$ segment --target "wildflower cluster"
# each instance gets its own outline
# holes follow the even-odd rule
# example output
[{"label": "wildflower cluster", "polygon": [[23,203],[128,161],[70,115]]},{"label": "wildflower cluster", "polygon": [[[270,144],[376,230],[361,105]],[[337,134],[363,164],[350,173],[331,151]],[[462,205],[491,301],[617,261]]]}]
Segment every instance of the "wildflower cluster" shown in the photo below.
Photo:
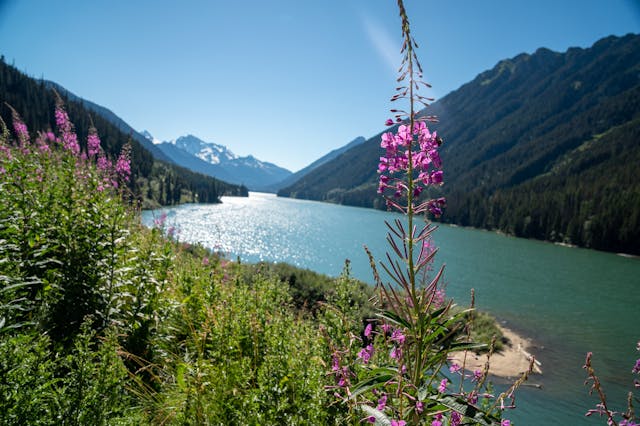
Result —
[{"label": "wildflower cluster", "polygon": [[[424,121],[416,121],[413,126],[399,125],[396,135],[390,132],[382,134],[381,148],[385,149],[385,155],[381,157],[378,169],[380,175],[378,192],[384,194],[387,189],[391,189],[396,200],[407,196],[410,190],[413,198],[417,199],[426,187],[443,185],[443,177],[442,164],[438,150],[442,143],[442,139],[437,136],[437,132],[431,132]],[[446,200],[441,197],[412,207],[413,213],[418,214],[428,211],[435,216],[440,216]],[[387,205],[406,213],[406,208],[390,198],[387,198]]]},{"label": "wildflower cluster", "polygon": [[[437,252],[431,237],[436,228],[426,221],[421,228],[414,223],[419,215],[441,216],[445,198],[425,199],[424,193],[443,184],[442,162],[438,151],[443,140],[427,127],[427,122],[435,121],[434,117],[415,112],[415,103],[427,104],[430,99],[417,94],[418,87],[429,85],[421,81],[422,70],[415,53],[417,45],[410,33],[409,22],[402,1],[398,0],[404,40],[402,51],[404,57],[398,81],[406,81],[406,85],[399,87],[392,101],[406,99],[409,103],[408,112],[394,109],[397,131],[382,134],[381,146],[385,151],[378,165],[380,177],[378,191],[387,199],[387,205],[403,214],[407,222],[399,219],[386,224],[389,230],[387,238],[391,250],[380,264],[391,282],[384,282],[378,273],[375,260],[368,250],[377,290],[377,318],[369,320],[361,336],[351,334],[346,345],[332,347],[332,374],[335,384],[328,387],[338,399],[350,407],[352,418],[359,422],[396,425],[427,424],[432,426],[476,424],[509,426],[511,421],[502,418],[503,409],[514,408],[514,391],[527,377],[527,372],[507,391],[495,397],[490,391],[486,382],[489,366],[488,359],[484,370],[468,372],[463,365],[451,364],[451,353],[486,348],[486,344],[474,344],[469,337],[473,307],[464,311],[446,298],[442,281],[444,267],[435,270],[432,265]],[[395,121],[388,119],[386,125],[393,125]]]},{"label": "wildflower cluster", "polygon": [[[102,177],[102,181],[97,187],[98,192],[110,187],[118,188],[120,184],[128,182],[131,176],[131,144],[125,144],[115,164],[109,160],[101,146],[101,142],[96,129],[92,126],[88,133],[86,151],[82,151],[79,144],[77,135],[61,100],[58,100],[55,110],[55,117],[57,136],[51,131],[39,132],[34,145],[41,153],[49,153],[58,146],[72,154],[77,166],[86,161],[94,161]],[[28,155],[31,145],[30,135],[27,127],[16,110],[9,106],[12,112],[12,118],[16,139],[23,154]],[[10,155],[9,137],[4,137],[5,143],[0,145],[0,149],[6,155]],[[81,178],[88,170],[81,167],[76,167],[76,176]]]},{"label": "wildflower cluster", "polygon": [[[622,412],[615,411],[609,408],[604,390],[593,366],[591,361],[593,354],[587,352],[585,363],[583,367],[587,372],[587,378],[584,385],[591,384],[589,394],[597,393],[599,400],[594,409],[589,409],[584,416],[591,416],[596,414],[607,419],[607,425],[612,426],[640,426],[640,419],[635,414],[633,402],[640,403],[640,398],[634,395],[631,390],[628,394],[626,411]],[[640,358],[635,361],[635,363],[631,370],[632,374],[640,375]],[[636,390],[640,388],[640,379],[633,378],[633,386]],[[640,352],[640,340],[637,344],[636,349]]]}]

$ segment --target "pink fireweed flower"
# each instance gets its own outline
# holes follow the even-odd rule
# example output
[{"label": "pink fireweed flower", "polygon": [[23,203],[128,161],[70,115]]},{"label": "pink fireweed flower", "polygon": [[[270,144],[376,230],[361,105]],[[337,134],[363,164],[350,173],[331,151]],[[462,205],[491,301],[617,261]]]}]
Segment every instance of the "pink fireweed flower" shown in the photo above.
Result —
[{"label": "pink fireweed flower", "polygon": [[452,373],[457,373],[461,370],[461,366],[456,363],[454,363],[449,367],[449,371]]},{"label": "pink fireweed flower", "polygon": [[450,421],[450,426],[459,426],[461,422],[462,419],[459,413],[455,411],[453,411],[451,412]]},{"label": "pink fireweed flower", "polygon": [[68,115],[61,104],[56,106],[55,115],[56,125],[61,135],[61,142],[64,148],[76,155],[80,153],[80,147],[77,140],[77,136],[73,130],[73,126],[69,119]]},{"label": "pink fireweed flower", "polygon": [[55,143],[55,137],[52,132],[38,132],[38,136],[36,138],[36,144],[40,150],[40,151],[45,152],[50,152],[51,150],[49,144],[50,141]]},{"label": "pink fireweed flower", "polygon": [[374,351],[373,345],[369,344],[358,353],[357,356],[358,358],[362,359],[363,363],[367,364],[372,356]]},{"label": "pink fireweed flower", "polygon": [[444,305],[445,304],[445,300],[446,294],[444,289],[436,289],[434,292],[433,298],[433,302],[435,306],[440,307]]},{"label": "pink fireweed flower", "polygon": [[93,157],[97,155],[100,151],[100,146],[101,142],[97,133],[97,130],[93,127],[89,128],[89,133],[87,137],[87,153],[89,157]]},{"label": "pink fireweed flower", "polygon": [[371,323],[367,323],[367,324],[364,331],[364,336],[368,338],[371,337],[372,331],[372,325]]},{"label": "pink fireweed flower", "polygon": [[12,114],[13,126],[16,134],[20,142],[21,146],[24,146],[30,142],[30,138],[27,126],[21,119],[17,112],[12,108]]},{"label": "pink fireweed flower", "polygon": [[387,396],[388,395],[384,394],[381,396],[382,397],[378,399],[377,408],[379,411],[383,411],[385,409],[387,401]]},{"label": "pink fireweed flower", "polygon": [[387,119],[385,122],[385,125],[388,126],[392,126],[394,123],[395,122],[391,119]]},{"label": "pink fireweed flower", "polygon": [[448,380],[446,379],[442,379],[438,387],[438,391],[441,393],[445,393],[447,389]]},{"label": "pink fireweed flower", "polygon": [[391,339],[391,340],[396,342],[400,345],[404,344],[406,337],[402,332],[401,330],[397,329],[395,329],[392,334]]},{"label": "pink fireweed flower", "polygon": [[483,378],[484,374],[484,372],[480,370],[475,370],[473,373],[472,381],[474,382],[479,381]]},{"label": "pink fireweed flower", "polygon": [[435,415],[435,419],[432,421],[431,426],[441,426],[443,425],[442,421],[443,417],[441,413],[439,413]]},{"label": "pink fireweed flower", "polygon": [[340,371],[339,358],[338,356],[334,354],[332,358],[332,371],[336,372]]},{"label": "pink fireweed flower", "polygon": [[424,403],[421,401],[417,401],[415,405],[415,409],[418,414],[422,413],[424,409]]},{"label": "pink fireweed flower", "polygon": [[168,213],[164,212],[157,218],[154,218],[153,223],[154,223],[154,227],[159,228],[163,228],[166,222],[167,218],[167,214]]},{"label": "pink fireweed flower", "polygon": [[392,326],[387,323],[383,323],[381,326],[382,332],[386,335],[390,331],[391,327]]},{"label": "pink fireweed flower", "polygon": [[[424,122],[420,121],[414,123],[413,129],[405,125],[400,125],[395,135],[389,131],[382,135],[380,146],[386,152],[380,159],[378,166],[378,172],[380,176],[378,192],[383,194],[387,188],[394,188],[394,197],[398,198],[409,195],[407,191],[411,186],[413,197],[418,198],[426,187],[442,185],[443,181],[442,163],[438,151],[442,141],[434,131],[432,134]],[[418,213],[428,211],[438,217],[442,212],[443,202],[434,199],[432,203],[423,205],[422,209],[415,209]],[[399,185],[391,184],[391,180],[398,182],[402,181],[400,177],[395,177],[396,172],[408,174],[410,162],[414,175],[401,177],[409,180],[409,184]]]},{"label": "pink fireweed flower", "polygon": [[511,424],[510,420],[506,419],[503,419],[501,422],[501,426],[511,426]]},{"label": "pink fireweed flower", "polygon": [[390,426],[406,426],[406,421],[402,420],[391,420]]},{"label": "pink fireweed flower", "polygon": [[131,144],[125,144],[122,149],[115,166],[115,170],[118,176],[125,182],[129,181],[131,174],[131,159],[130,161],[131,153]]},{"label": "pink fireweed flower", "polygon": [[402,358],[402,350],[398,347],[394,346],[391,351],[390,354],[390,356],[392,359],[399,360]]}]

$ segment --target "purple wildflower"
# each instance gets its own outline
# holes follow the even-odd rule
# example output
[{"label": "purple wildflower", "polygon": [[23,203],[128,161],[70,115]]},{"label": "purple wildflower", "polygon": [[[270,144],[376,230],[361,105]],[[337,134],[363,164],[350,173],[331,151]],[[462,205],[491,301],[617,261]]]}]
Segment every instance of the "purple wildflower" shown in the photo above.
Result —
[{"label": "purple wildflower", "polygon": [[[439,155],[438,149],[442,142],[435,132],[431,133],[424,122],[418,121],[411,127],[404,125],[400,125],[395,135],[389,131],[382,135],[380,146],[385,150],[385,155],[380,158],[378,169],[380,176],[378,192],[383,193],[388,188],[395,189],[394,196],[398,198],[408,193],[409,185],[396,185],[396,181],[401,184],[401,179],[394,177],[395,172],[407,173],[410,164],[417,177],[409,176],[414,198],[418,197],[425,187],[439,185],[443,183],[442,163]],[[416,213],[428,211],[437,216],[442,214],[443,200],[434,200],[416,207]]]},{"label": "purple wildflower", "polygon": [[364,336],[368,338],[371,337],[372,329],[372,325],[371,323],[367,323],[367,324],[364,331]]},{"label": "purple wildflower", "polygon": [[453,411],[451,412],[450,421],[450,426],[459,426],[461,422],[462,419],[459,413],[455,411]]},{"label": "purple wildflower", "polygon": [[167,218],[167,214],[168,213],[164,212],[158,218],[154,218],[153,224],[154,222],[154,227],[159,228],[165,227],[163,226],[165,225]]},{"label": "purple wildflower", "polygon": [[30,142],[30,139],[28,129],[25,123],[21,119],[17,112],[12,108],[12,114],[13,126],[16,134],[22,146],[24,146]]},{"label": "purple wildflower", "polygon": [[511,426],[511,424],[510,420],[506,419],[503,419],[501,422],[501,426]]},{"label": "purple wildflower", "polygon": [[446,378],[442,380],[441,381],[438,387],[438,391],[441,393],[445,393],[447,389],[448,380]]},{"label": "purple wildflower", "polygon": [[366,364],[368,363],[372,355],[374,350],[373,345],[369,344],[358,353],[357,356],[359,358]]},{"label": "purple wildflower", "polygon": [[366,421],[369,423],[373,424],[377,421],[376,420],[375,416],[370,416],[366,418]]},{"label": "purple wildflower", "polygon": [[402,358],[402,350],[398,347],[394,346],[391,351],[390,356],[392,359],[399,360]]},{"label": "purple wildflower", "polygon": [[439,413],[435,415],[435,419],[432,421],[431,426],[441,426],[443,425],[442,421],[443,417],[441,413]]},{"label": "purple wildflower", "polygon": [[379,411],[383,411],[385,409],[387,401],[387,396],[388,395],[384,394],[378,400],[377,408]]},{"label": "purple wildflower", "polygon": [[73,126],[69,119],[68,115],[60,103],[56,108],[55,113],[56,125],[61,135],[61,140],[63,147],[75,155],[79,155],[80,149],[77,139],[77,136],[73,130]]},{"label": "purple wildflower", "polygon": [[449,367],[449,371],[452,373],[457,373],[461,370],[461,366],[456,363],[454,363]]},{"label": "purple wildflower", "polygon": [[484,374],[484,372],[480,370],[476,370],[473,372],[473,376],[472,381],[479,381],[483,378]]},{"label": "purple wildflower", "polygon": [[417,401],[415,405],[415,408],[416,412],[420,414],[421,413],[424,411],[424,403],[421,401]]},{"label": "purple wildflower", "polygon": [[391,420],[391,426],[406,426],[406,421],[402,420]]},{"label": "purple wildflower", "polygon": [[335,372],[340,371],[339,358],[335,353],[332,358],[332,371],[334,371]]},{"label": "purple wildflower", "polygon": [[87,139],[87,153],[89,157],[93,157],[97,155],[100,151],[100,146],[101,142],[96,130],[94,127],[90,127]]},{"label": "purple wildflower", "polygon": [[391,340],[396,342],[400,345],[404,344],[406,337],[402,332],[400,329],[395,329],[392,334],[391,339]]},{"label": "purple wildflower", "polygon": [[119,177],[125,182],[129,181],[131,173],[130,161],[131,151],[131,145],[127,144],[123,146],[123,147],[116,163],[115,170]]}]

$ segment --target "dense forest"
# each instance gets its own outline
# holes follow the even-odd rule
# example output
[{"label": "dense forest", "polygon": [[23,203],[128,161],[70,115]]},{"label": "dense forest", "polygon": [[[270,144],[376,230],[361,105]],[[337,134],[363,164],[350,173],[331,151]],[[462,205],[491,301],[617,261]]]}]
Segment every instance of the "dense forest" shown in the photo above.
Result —
[{"label": "dense forest", "polygon": [[[64,93],[59,93],[73,123],[81,144],[86,144],[88,130],[92,125],[96,128],[104,149],[111,156],[116,156],[124,144],[130,143],[132,147],[132,179],[129,184],[134,198],[141,202],[143,207],[156,207],[160,205],[170,205],[182,202],[200,202],[211,203],[218,202],[221,195],[247,195],[246,188],[228,183],[158,160],[131,135],[124,132],[110,120],[99,113],[88,109],[82,102]],[[10,107],[15,109],[32,132],[55,128],[54,109],[57,97],[50,82],[35,80],[9,65],[1,57],[0,64],[0,114],[5,123],[12,123]]]},{"label": "dense forest", "polygon": [[[445,183],[441,190],[448,202],[446,211],[440,220],[450,223],[502,231],[520,237],[540,239],[611,251],[640,254],[640,185],[636,179],[640,156],[640,35],[604,38],[588,49],[572,48],[563,54],[544,49],[501,61],[494,67],[432,105],[425,113],[438,115],[439,122],[433,125],[445,142],[441,152],[445,173]],[[334,161],[313,171],[294,184],[280,191],[279,195],[367,207],[386,208],[384,202],[376,192],[378,176],[375,169],[382,152],[379,133],[363,144],[348,151]]]}]

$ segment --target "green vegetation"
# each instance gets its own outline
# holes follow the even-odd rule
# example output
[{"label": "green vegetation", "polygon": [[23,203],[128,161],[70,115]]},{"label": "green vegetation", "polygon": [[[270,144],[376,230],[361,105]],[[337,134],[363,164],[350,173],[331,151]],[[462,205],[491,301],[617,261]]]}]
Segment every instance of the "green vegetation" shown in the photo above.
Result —
[{"label": "green vegetation", "polygon": [[[219,197],[223,195],[247,196],[247,187],[234,185],[155,159],[147,149],[140,144],[145,140],[141,135],[130,133],[121,127],[122,123],[115,124],[101,115],[90,110],[81,102],[68,97],[61,93],[71,120],[76,126],[79,141],[83,147],[90,127],[95,127],[102,141],[102,145],[107,154],[115,158],[125,144],[130,143],[132,147],[132,179],[128,184],[132,197],[143,204],[144,209],[187,202],[201,202],[210,203],[219,202]],[[29,128],[46,130],[55,128],[54,107],[56,103],[56,95],[46,82],[32,79],[6,63],[0,58],[0,117],[7,123],[11,123],[11,111],[8,104],[17,111]]]},{"label": "green vegetation", "polygon": [[68,425],[213,424],[344,424],[347,407],[332,403],[330,366],[331,350],[328,341],[362,333],[365,318],[371,318],[373,289],[349,276],[348,264],[342,276],[336,279],[283,264],[244,265],[224,259],[199,246],[180,243],[167,236],[161,219],[152,230],[141,226],[138,213],[130,204],[130,188],[116,183],[109,169],[94,165],[94,157],[75,154],[59,143],[65,138],[29,140],[33,135],[18,132],[18,141],[11,141],[5,126],[0,142],[0,389],[0,424]]}]

